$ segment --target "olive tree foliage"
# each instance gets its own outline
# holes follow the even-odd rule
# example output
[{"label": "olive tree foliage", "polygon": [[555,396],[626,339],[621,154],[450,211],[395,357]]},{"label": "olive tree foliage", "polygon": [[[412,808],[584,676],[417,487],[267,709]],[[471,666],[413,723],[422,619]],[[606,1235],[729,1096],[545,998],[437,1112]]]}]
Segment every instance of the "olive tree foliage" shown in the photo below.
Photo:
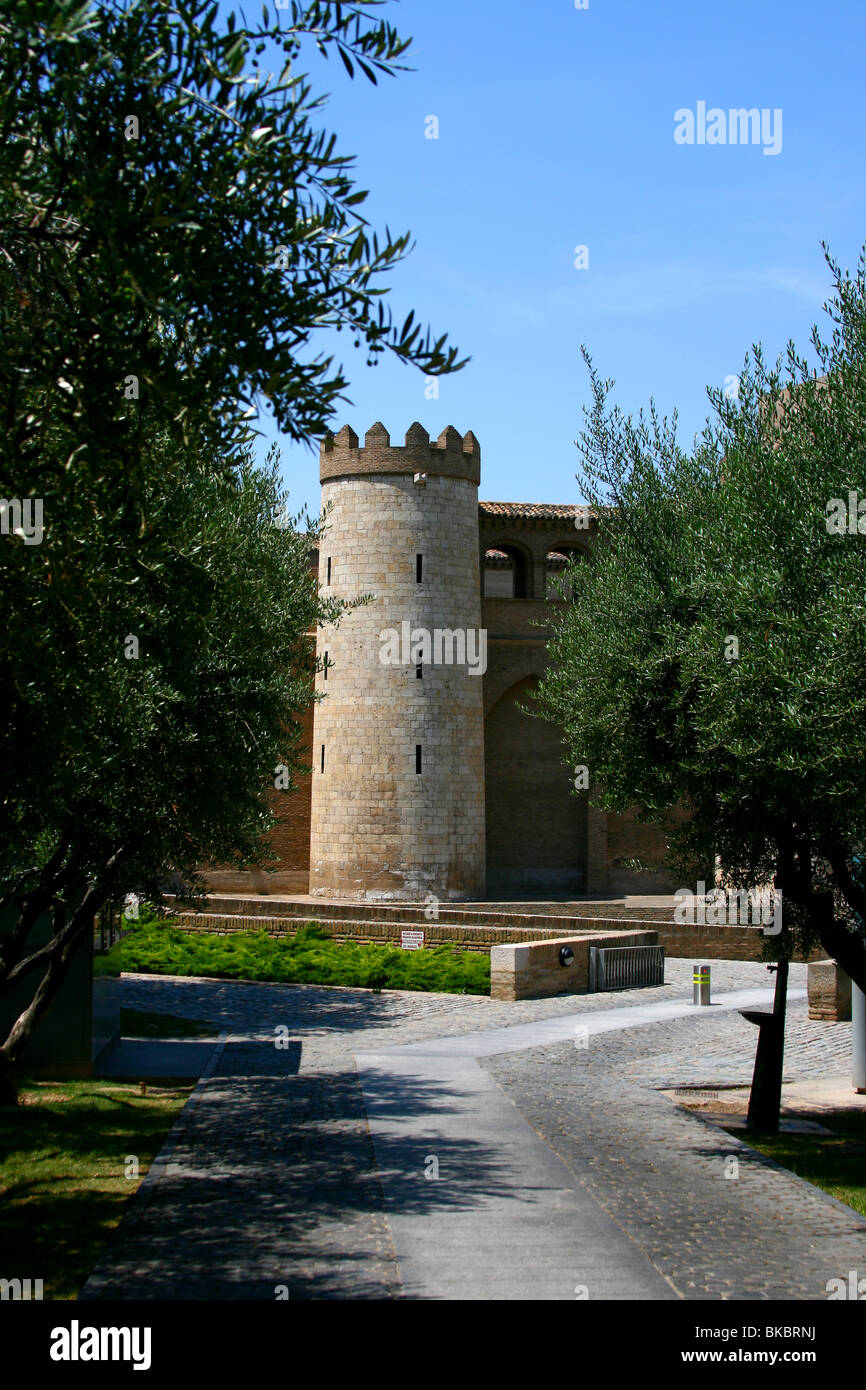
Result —
[{"label": "olive tree foliage", "polygon": [[[153,434],[141,461],[134,508],[116,511],[81,485],[61,512],[48,518],[43,543],[30,548],[4,537],[4,660],[0,669],[0,701],[11,716],[0,734],[0,900],[5,930],[0,936],[0,1000],[30,976],[37,989],[0,1049],[0,1096],[7,1074],[62,980],[95,912],[134,890],[157,902],[169,875],[191,897],[200,881],[199,866],[208,863],[268,863],[268,833],[280,811],[274,788],[292,790],[304,762],[298,713],[310,703],[315,662],[308,634],[319,622],[338,621],[346,605],[322,600],[309,565],[312,534],[285,524],[286,493],[278,481],[276,458],[264,468],[239,455],[229,470],[196,443],[179,453],[176,442]],[[47,914],[52,930],[47,944],[33,945],[32,927]]]},{"label": "olive tree foliage", "polygon": [[718,858],[728,887],[775,885],[782,894],[784,931],[772,950],[779,956],[819,943],[866,989],[866,465],[866,265],[862,254],[854,274],[843,270],[824,249],[835,287],[825,309],[831,327],[812,331],[813,365],[790,342],[785,356],[769,366],[760,347],[752,347],[734,391],[708,390],[713,412],[690,451],[677,445],[676,424],[651,408],[633,419],[607,403],[613,382],[601,380],[585,350],[593,397],[579,441],[581,488],[599,512],[598,543],[565,573],[574,597],[556,617],[551,667],[541,686],[542,709],[565,728],[569,763],[588,765],[592,782],[603,785],[599,803],[618,811],[635,805],[642,818],[669,826],[672,865],[685,877]]},{"label": "olive tree foliage", "polygon": [[[133,467],[137,415],[127,407],[134,391],[172,424],[191,422],[235,443],[242,418],[266,399],[281,430],[297,442],[321,437],[348,381],[331,357],[312,354],[311,339],[323,326],[346,330],[373,362],[386,350],[434,375],[457,368],[456,350],[422,332],[411,313],[399,329],[392,322],[379,281],[409,250],[409,236],[372,233],[358,210],[368,194],[353,185],[350,157],[337,152],[336,137],[315,124],[323,101],[300,70],[305,42],[339,54],[350,71],[391,72],[408,45],[376,12],[383,0],[264,8],[260,27],[220,19],[216,0],[108,0],[98,5],[67,0],[10,0],[0,17],[0,249],[13,295],[4,308],[2,373],[5,459],[28,483],[64,458],[45,459],[40,444],[47,421],[57,420],[94,469]],[[280,77],[266,76],[259,65],[279,59]]]},{"label": "olive tree foliage", "polygon": [[[288,437],[309,444],[324,434],[347,379],[331,358],[315,354],[319,328],[344,329],[373,363],[386,350],[433,375],[459,369],[455,351],[408,319],[397,328],[385,305],[381,277],[408,252],[408,237],[373,233],[361,217],[348,159],[315,121],[321,104],[299,67],[306,44],[338,54],[350,72],[392,73],[407,45],[377,13],[378,1],[266,8],[257,28],[200,0],[130,0],[92,4],[68,0],[10,0],[0,15],[0,617],[2,628],[0,760],[0,1000],[28,979],[37,989],[0,1049],[0,1096],[12,1097],[10,1071],[60,984],[95,911],[134,890],[158,894],[169,872],[193,894],[201,863],[267,863],[274,788],[291,789],[303,761],[297,713],[310,703],[315,662],[308,633],[340,617],[347,604],[321,599],[308,564],[320,527],[286,523],[287,501],[275,460],[256,468],[249,453],[252,416],[265,401]],[[19,526],[25,504],[41,517],[41,535]],[[48,917],[51,939],[34,949],[32,927]],[[281,77],[257,75],[277,55]]]}]

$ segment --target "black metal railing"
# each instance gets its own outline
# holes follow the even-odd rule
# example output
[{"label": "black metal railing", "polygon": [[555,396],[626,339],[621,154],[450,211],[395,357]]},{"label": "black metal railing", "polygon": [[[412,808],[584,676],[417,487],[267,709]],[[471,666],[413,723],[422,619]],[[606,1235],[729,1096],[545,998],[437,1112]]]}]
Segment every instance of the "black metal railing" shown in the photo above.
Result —
[{"label": "black metal railing", "polygon": [[657,945],[630,947],[590,947],[589,972],[589,991],[598,992],[662,985],[664,981],[664,947]]}]

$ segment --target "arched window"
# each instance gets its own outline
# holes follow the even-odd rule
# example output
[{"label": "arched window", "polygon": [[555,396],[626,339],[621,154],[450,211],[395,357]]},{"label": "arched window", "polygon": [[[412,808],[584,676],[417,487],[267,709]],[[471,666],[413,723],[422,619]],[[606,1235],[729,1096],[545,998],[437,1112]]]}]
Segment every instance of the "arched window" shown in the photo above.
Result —
[{"label": "arched window", "polygon": [[567,581],[560,579],[573,557],[580,557],[583,553],[580,547],[558,546],[547,554],[545,595],[548,600],[566,600],[571,597],[571,587]]},{"label": "arched window", "polygon": [[482,593],[484,598],[525,598],[527,594],[527,565],[526,558],[520,549],[506,545],[490,547],[484,551],[482,569]]}]

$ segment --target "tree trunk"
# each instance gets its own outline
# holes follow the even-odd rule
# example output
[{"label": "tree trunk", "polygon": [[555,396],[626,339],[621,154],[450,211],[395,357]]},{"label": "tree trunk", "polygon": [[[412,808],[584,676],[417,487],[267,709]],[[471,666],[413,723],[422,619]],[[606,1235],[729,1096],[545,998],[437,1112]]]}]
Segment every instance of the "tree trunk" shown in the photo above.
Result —
[{"label": "tree trunk", "polygon": [[49,1007],[68,972],[74,952],[86,930],[93,928],[95,890],[90,890],[73,917],[57,935],[56,949],[49,959],[48,967],[30,1002],[15,1021],[0,1051],[0,1106],[17,1104],[17,1089],[15,1084],[14,1069],[32,1035],[33,1029]]},{"label": "tree trunk", "polygon": [[831,959],[835,961],[866,994],[866,943],[837,921],[831,913],[829,920],[822,920],[820,931],[821,945]]}]

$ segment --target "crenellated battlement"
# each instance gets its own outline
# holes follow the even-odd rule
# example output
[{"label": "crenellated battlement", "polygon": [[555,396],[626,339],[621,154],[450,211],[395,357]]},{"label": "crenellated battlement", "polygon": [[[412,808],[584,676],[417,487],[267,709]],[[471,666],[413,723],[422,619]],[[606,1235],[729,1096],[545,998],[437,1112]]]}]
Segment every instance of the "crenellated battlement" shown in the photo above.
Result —
[{"label": "crenellated battlement", "polygon": [[480,480],[480,446],[473,432],[469,430],[463,437],[452,425],[445,428],[436,441],[431,441],[428,431],[419,422],[414,422],[406,432],[403,446],[391,445],[389,432],[377,421],[366,433],[363,447],[359,445],[358,434],[347,424],[336,434],[326,436],[320,447],[320,479],[321,483],[342,477],[382,473],[409,474],[421,473],[464,478],[478,486]]}]

